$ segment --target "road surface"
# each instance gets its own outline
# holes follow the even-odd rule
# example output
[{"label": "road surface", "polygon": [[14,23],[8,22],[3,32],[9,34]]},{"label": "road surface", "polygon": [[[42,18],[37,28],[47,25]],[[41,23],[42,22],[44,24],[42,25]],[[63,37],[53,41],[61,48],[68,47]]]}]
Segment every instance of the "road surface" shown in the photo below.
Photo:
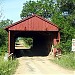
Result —
[{"label": "road surface", "polygon": [[74,75],[74,71],[71,71],[64,69],[53,63],[47,58],[49,57],[44,57],[38,56],[40,57],[22,57],[18,58],[19,61],[19,65],[14,75]]}]

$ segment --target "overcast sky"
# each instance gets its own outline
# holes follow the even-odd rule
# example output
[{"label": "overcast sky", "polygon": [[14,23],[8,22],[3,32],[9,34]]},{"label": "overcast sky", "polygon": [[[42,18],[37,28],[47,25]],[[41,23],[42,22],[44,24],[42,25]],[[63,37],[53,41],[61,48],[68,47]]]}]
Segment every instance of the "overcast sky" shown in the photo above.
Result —
[{"label": "overcast sky", "polygon": [[[24,4],[26,1],[30,1],[28,0],[0,0],[1,5],[3,12],[2,10],[3,16],[2,20],[3,19],[8,19],[13,20],[13,22],[19,21],[21,19],[20,16],[23,6],[23,2]],[[37,0],[33,0],[35,1]],[[1,2],[2,2],[2,3],[1,4]]]}]

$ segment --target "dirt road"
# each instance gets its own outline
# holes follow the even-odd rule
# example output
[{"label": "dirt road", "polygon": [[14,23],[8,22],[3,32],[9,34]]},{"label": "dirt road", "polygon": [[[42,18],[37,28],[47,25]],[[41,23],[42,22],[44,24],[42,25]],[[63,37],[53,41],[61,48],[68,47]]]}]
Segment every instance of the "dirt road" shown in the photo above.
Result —
[{"label": "dirt road", "polygon": [[48,58],[49,57],[22,57],[18,58],[19,61],[19,65],[17,69],[15,74],[13,75],[74,75],[74,72],[72,71],[66,70],[51,62],[50,61]]}]

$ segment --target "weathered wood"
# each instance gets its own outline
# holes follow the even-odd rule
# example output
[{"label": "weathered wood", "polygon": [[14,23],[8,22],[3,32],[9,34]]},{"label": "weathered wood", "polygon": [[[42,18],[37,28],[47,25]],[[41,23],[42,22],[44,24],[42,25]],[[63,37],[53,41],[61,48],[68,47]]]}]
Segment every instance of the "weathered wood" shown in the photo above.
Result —
[{"label": "weathered wood", "polygon": [[60,42],[60,32],[58,32],[58,42]]},{"label": "weathered wood", "polygon": [[[52,44],[56,45],[59,41],[60,43],[60,34],[58,26],[47,20],[41,17],[36,15],[33,15],[29,17],[19,21],[11,25],[6,27],[5,30],[9,31],[8,32],[8,42],[9,40],[8,45],[8,53],[11,54],[9,53],[14,53],[15,47],[15,39],[20,36],[23,37],[24,36],[25,37],[30,36],[35,38],[36,36],[41,38],[45,37],[44,38],[48,37],[46,42],[47,48],[48,46],[48,51],[50,51],[49,47],[50,49],[51,45]],[[49,42],[49,46],[48,44]],[[37,32],[38,31],[40,32]],[[27,32],[29,33],[26,33]],[[38,38],[37,39],[38,41]]]},{"label": "weathered wood", "polygon": [[10,30],[8,33],[8,52],[10,55]]},{"label": "weathered wood", "polygon": [[36,15],[31,15],[33,16],[29,17],[26,19],[21,20],[15,23],[10,26],[6,27],[6,30],[10,30],[19,31],[59,31],[59,28],[57,27],[58,26],[49,21],[41,17]]}]

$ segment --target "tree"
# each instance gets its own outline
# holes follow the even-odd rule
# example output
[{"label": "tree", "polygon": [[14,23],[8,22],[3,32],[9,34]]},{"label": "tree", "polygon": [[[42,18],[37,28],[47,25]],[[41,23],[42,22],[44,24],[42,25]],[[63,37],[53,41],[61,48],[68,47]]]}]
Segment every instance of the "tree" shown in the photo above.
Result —
[{"label": "tree", "polygon": [[63,12],[68,12],[68,14],[74,13],[73,12],[75,8],[75,0],[57,0],[58,5],[60,6],[60,10]]},{"label": "tree", "polygon": [[4,28],[9,25],[13,23],[13,21],[8,19],[6,20],[2,20],[0,23],[0,28]]},{"label": "tree", "polygon": [[[57,4],[59,9],[60,9],[60,11],[55,13],[54,14],[52,17],[52,21],[59,26],[61,30],[60,29],[61,37],[61,44],[62,50],[66,51],[67,52],[71,51],[71,46],[72,42],[71,44],[72,38],[75,38],[75,13],[74,15],[75,10],[73,10],[75,7],[74,3],[75,5],[75,1],[73,0],[57,0]],[[73,4],[73,5],[72,6],[72,4]],[[66,14],[65,15],[65,13],[66,13]]]},{"label": "tree", "polygon": [[52,0],[42,0],[35,2],[36,1],[31,1],[24,3],[22,11],[21,15],[20,13],[21,18],[24,18],[32,14],[37,14],[51,20],[53,22],[58,25],[61,30],[60,29],[61,37],[61,46],[64,51],[69,51],[67,52],[71,51],[71,44],[72,38],[75,38],[75,9],[74,11],[75,7],[75,0],[54,0],[56,1]]},{"label": "tree", "polygon": [[12,20],[6,19],[8,20],[2,20],[0,23],[0,54],[3,54],[1,53],[7,51],[8,43],[8,37],[7,33],[4,29],[4,28],[12,23]]},{"label": "tree", "polygon": [[7,34],[5,30],[1,28],[0,29],[0,46],[1,46],[6,44],[6,40]]},{"label": "tree", "polygon": [[0,55],[2,50],[3,52],[4,50],[7,51],[7,44],[8,46],[7,42],[8,44],[7,39],[8,41],[7,32],[3,29],[10,24],[12,24],[13,21],[8,19],[6,20],[2,20],[4,16],[3,15],[3,9],[1,3],[2,5],[2,1],[0,1]]},{"label": "tree", "polygon": [[70,52],[71,50],[71,44],[72,38],[75,38],[75,31],[74,33],[75,29],[71,24],[68,19],[64,18],[64,16],[59,14],[60,13],[55,13],[53,17],[52,15],[52,22],[53,22],[58,25],[61,30],[60,29],[61,37],[61,44],[60,42],[62,50],[65,52]]},{"label": "tree", "polygon": [[59,4],[58,5],[60,6],[60,10],[63,14],[63,16],[67,19],[70,24],[71,25],[75,27],[75,0],[57,0]]},{"label": "tree", "polygon": [[37,0],[37,2],[33,1],[30,0],[30,1],[23,4],[23,7],[21,15],[20,13],[21,18],[24,18],[30,15],[35,14],[42,16],[46,18],[50,18],[53,12],[54,8],[54,4],[52,0],[41,0],[39,1]]},{"label": "tree", "polygon": [[2,20],[0,23],[0,46],[5,45],[7,38],[7,33],[4,29],[5,27],[11,24],[12,24],[12,20],[6,19],[8,20]]}]

